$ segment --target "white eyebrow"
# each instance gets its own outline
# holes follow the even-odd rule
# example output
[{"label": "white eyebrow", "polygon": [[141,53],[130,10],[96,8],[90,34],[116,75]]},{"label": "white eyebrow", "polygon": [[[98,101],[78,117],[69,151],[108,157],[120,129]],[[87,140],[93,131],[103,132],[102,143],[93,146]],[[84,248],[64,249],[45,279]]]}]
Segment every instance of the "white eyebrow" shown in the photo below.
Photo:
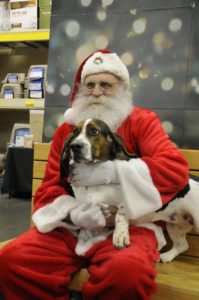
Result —
[{"label": "white eyebrow", "polygon": [[90,121],[91,123],[92,119],[87,119],[85,122],[83,127],[78,137],[79,138],[81,139],[82,137],[86,137],[86,128]]},{"label": "white eyebrow", "polygon": [[86,134],[86,128],[90,121],[91,123],[92,119],[87,119],[84,124],[80,133],[74,141],[81,141],[85,146],[87,145],[86,149],[87,149],[85,154],[85,158],[90,160],[92,159],[91,144],[89,139]]}]

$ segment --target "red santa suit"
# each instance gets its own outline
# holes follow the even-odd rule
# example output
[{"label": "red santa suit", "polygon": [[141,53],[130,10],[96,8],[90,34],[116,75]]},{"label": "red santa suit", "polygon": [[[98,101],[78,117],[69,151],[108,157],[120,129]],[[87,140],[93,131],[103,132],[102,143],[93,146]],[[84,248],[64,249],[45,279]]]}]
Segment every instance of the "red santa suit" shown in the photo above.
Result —
[{"label": "red santa suit", "polygon": [[[2,249],[0,253],[0,289],[7,299],[35,299],[69,299],[68,287],[72,274],[83,267],[87,267],[90,274],[88,281],[83,286],[83,299],[88,300],[98,299],[102,300],[121,299],[131,300],[136,299],[149,299],[149,295],[155,291],[156,287],[154,280],[156,274],[155,265],[159,257],[157,249],[157,241],[153,231],[147,228],[130,226],[131,246],[121,250],[115,249],[112,244],[112,237],[110,236],[104,241],[98,243],[92,247],[82,256],[78,256],[74,251],[77,240],[72,231],[75,227],[64,222],[65,217],[69,214],[75,200],[66,181],[60,181],[60,157],[63,144],[65,139],[73,129],[73,125],[65,123],[55,131],[51,147],[45,174],[42,184],[35,194],[33,219],[37,226],[22,235]],[[188,182],[188,166],[181,154],[169,139],[162,127],[159,119],[155,113],[141,108],[132,108],[131,112],[116,131],[123,137],[127,150],[132,153],[136,153],[139,158],[123,165],[118,162],[119,178],[123,187],[126,206],[131,213],[132,219],[136,219],[144,214],[158,209],[175,197],[177,193],[185,187]],[[75,78],[77,83],[81,78],[82,64]],[[76,90],[76,85],[72,96],[73,100]]]}]

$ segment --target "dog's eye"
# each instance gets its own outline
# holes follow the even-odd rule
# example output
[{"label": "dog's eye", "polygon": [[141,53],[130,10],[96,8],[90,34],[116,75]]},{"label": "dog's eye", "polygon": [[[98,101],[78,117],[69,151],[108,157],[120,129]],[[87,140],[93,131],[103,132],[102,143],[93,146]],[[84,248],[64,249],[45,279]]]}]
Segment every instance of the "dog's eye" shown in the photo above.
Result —
[{"label": "dog's eye", "polygon": [[89,134],[94,136],[98,136],[99,134],[99,130],[93,127],[91,128],[89,128]]}]

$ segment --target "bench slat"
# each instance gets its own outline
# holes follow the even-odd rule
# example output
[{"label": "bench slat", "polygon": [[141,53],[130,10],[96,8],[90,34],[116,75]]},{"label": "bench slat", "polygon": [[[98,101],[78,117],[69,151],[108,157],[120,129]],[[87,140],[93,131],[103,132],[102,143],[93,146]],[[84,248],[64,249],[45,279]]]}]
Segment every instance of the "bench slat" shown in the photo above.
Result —
[{"label": "bench slat", "polygon": [[48,158],[48,156],[50,148],[50,143],[35,143],[34,146],[34,160],[42,160],[46,161]]},{"label": "bench slat", "polygon": [[0,249],[13,240],[15,239],[11,239],[1,242],[0,243]]},{"label": "bench slat", "polygon": [[33,166],[33,174],[34,178],[38,178],[41,179],[45,176],[44,175],[46,167],[46,164],[48,164],[44,161],[36,161],[35,159]]},{"label": "bench slat", "polygon": [[199,170],[199,151],[197,150],[180,149],[181,152],[188,162],[189,166],[189,169],[192,170]]},{"label": "bench slat", "polygon": [[198,177],[199,177],[199,171],[190,171],[189,173]]},{"label": "bench slat", "polygon": [[187,237],[188,242],[189,246],[189,248],[185,253],[184,251],[183,255],[193,256],[194,257],[198,257],[199,259],[199,235],[193,234],[195,235],[191,234],[188,234]]},{"label": "bench slat", "polygon": [[35,192],[37,189],[38,188],[39,188],[42,182],[42,180],[40,179],[33,179],[32,188],[32,196],[34,196]]},{"label": "bench slat", "polygon": [[73,275],[73,278],[69,285],[69,289],[76,291],[82,292],[80,291],[82,291],[82,287],[84,283],[84,282],[88,280],[89,274],[87,270],[87,269],[84,268],[82,269],[78,272]]},{"label": "bench slat", "polygon": [[195,300],[199,299],[199,290],[198,286],[199,278],[199,260],[191,258],[180,256],[171,263],[165,264],[158,264],[157,271],[158,269],[158,275],[156,281],[158,285],[158,292],[149,299],[154,300],[158,300],[167,299],[174,300],[178,299],[183,300],[189,300],[187,299]]}]

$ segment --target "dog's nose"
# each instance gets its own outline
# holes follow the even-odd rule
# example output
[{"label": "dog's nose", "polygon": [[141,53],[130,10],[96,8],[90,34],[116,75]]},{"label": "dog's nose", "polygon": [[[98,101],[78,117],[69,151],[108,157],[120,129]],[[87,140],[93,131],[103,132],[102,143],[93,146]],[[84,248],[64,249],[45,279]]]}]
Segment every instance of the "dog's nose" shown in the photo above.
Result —
[{"label": "dog's nose", "polygon": [[75,142],[77,143],[72,143],[70,146],[70,147],[73,152],[77,152],[81,151],[83,147],[83,143],[81,142]]}]

